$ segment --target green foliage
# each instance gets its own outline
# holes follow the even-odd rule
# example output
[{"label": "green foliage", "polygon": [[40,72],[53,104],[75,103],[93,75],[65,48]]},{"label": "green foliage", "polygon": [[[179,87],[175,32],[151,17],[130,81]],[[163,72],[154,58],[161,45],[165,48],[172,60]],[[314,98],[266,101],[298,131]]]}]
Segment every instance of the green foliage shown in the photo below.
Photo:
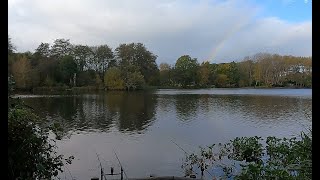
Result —
[{"label": "green foliage", "polygon": [[159,81],[161,82],[159,82],[162,87],[170,86],[173,87],[174,85],[173,69],[172,68],[169,64],[165,63],[161,63],[159,66]]},{"label": "green foliage", "polygon": [[35,51],[35,57],[40,59],[41,58],[48,58],[50,55],[50,47],[49,43],[41,43],[37,48]]},{"label": "green foliage", "polygon": [[[145,85],[150,86],[158,86],[172,88],[222,87],[298,87],[302,88],[307,87],[312,87],[312,57],[281,56],[276,54],[259,53],[250,57],[245,57],[242,62],[219,63],[219,64],[204,62],[199,65],[196,58],[192,58],[188,55],[184,55],[179,58],[171,68],[169,64],[163,63],[158,67],[156,62],[157,56],[147,49],[144,44],[138,43],[120,44],[114,51],[107,45],[100,45],[91,47],[86,45],[72,45],[68,39],[56,39],[51,47],[49,43],[42,43],[35,49],[35,53],[28,52],[20,53],[16,53],[10,38],[8,36],[8,70],[9,74],[13,74],[17,89],[23,89],[28,90],[41,86],[71,85],[84,86],[99,86],[99,88],[103,88],[106,73],[110,67],[118,67],[121,72],[121,77],[126,83],[131,73],[138,72],[143,76]],[[92,76],[92,71],[101,77]],[[125,89],[132,88],[134,86],[128,85]]]},{"label": "green foliage", "polygon": [[312,179],[312,139],[311,134],[306,134],[302,132],[300,137],[286,138],[267,137],[265,140],[260,137],[238,137],[225,144],[213,145],[206,148],[200,147],[200,154],[191,154],[187,156],[182,168],[194,171],[194,168],[202,169],[202,171],[210,169],[219,168],[223,170],[224,175],[215,175],[215,177],[219,176],[221,178],[246,179],[298,179]]},{"label": "green foliage", "polygon": [[26,55],[23,55],[19,57],[18,58],[12,65],[12,72],[14,79],[14,80],[16,83],[16,88],[23,89],[28,89],[32,87],[31,74],[31,66],[30,61],[27,57]]},{"label": "green foliage", "polygon": [[126,78],[125,85],[128,90],[133,89],[133,90],[137,89],[141,89],[141,88],[144,84],[145,83],[144,80],[143,76],[140,72],[134,71],[136,72],[132,72],[128,73],[127,80]]},{"label": "green foliage", "polygon": [[218,74],[216,78],[216,86],[219,87],[226,87],[229,81],[229,79],[227,75],[223,74]]},{"label": "green foliage", "polygon": [[51,78],[48,76],[47,76],[44,82],[44,85],[49,87],[53,87],[51,86],[55,85],[55,81]]},{"label": "green foliage", "polygon": [[112,50],[108,45],[101,45],[97,47],[94,53],[95,53],[94,55],[96,59],[96,64],[97,64],[99,68],[98,70],[100,73],[104,73],[108,67],[110,62],[114,57]]},{"label": "green foliage", "polygon": [[77,68],[79,72],[82,72],[87,63],[87,61],[93,53],[91,49],[87,46],[79,45],[77,45],[73,47],[73,54],[72,52],[75,61],[77,65]]},{"label": "green foliage", "polygon": [[239,69],[238,64],[233,61],[233,62],[230,63],[230,68],[228,74],[229,79],[230,77],[230,83],[231,87],[239,87],[240,73]]},{"label": "green foliage", "polygon": [[208,86],[210,81],[209,82],[210,78],[209,80],[211,74],[210,69],[210,64],[207,60],[206,62],[203,62],[199,68],[198,73],[199,82],[200,86]]},{"label": "green foliage", "polygon": [[77,75],[77,86],[94,86],[96,81],[95,82],[96,74],[94,70],[88,70],[86,71],[80,71]]},{"label": "green foliage", "polygon": [[120,67],[135,66],[137,67],[137,71],[138,71],[143,75],[144,81],[148,84],[152,85],[156,85],[158,83],[159,77],[159,70],[156,61],[157,56],[155,55],[151,52],[141,43],[131,43],[129,44],[120,44],[115,50],[116,55],[118,58]]},{"label": "green foliage", "polygon": [[175,69],[176,73],[175,73],[178,84],[179,83],[184,87],[188,85],[194,85],[196,82],[198,64],[197,59],[195,58],[192,59],[189,55],[183,55],[185,56],[181,56],[177,61],[175,65]]},{"label": "green foliage", "polygon": [[98,89],[102,89],[103,87],[103,83],[99,75],[99,74],[96,73],[95,76],[95,85]]},{"label": "green foliage", "polygon": [[53,43],[53,44],[50,50],[50,56],[55,59],[60,59],[64,57],[72,54],[72,44],[71,44],[69,39],[56,39]]},{"label": "green foliage", "polygon": [[65,56],[60,60],[59,64],[60,78],[62,78],[63,82],[67,84],[68,84],[73,81],[72,80],[72,79],[75,73],[77,73],[77,65],[73,59],[73,57],[71,56]]},{"label": "green foliage", "polygon": [[121,76],[121,72],[119,68],[115,67],[109,68],[105,75],[104,79],[105,85],[108,89],[113,90],[121,90],[125,89],[125,85],[123,80]]},{"label": "green foliage", "polygon": [[12,93],[14,89],[15,83],[12,75],[8,75],[8,95],[9,97]]},{"label": "green foliage", "polygon": [[48,128],[38,126],[40,119],[22,104],[18,102],[9,102],[8,121],[8,179],[51,179],[52,177],[57,176],[59,171],[62,172],[63,161],[65,160],[70,164],[73,157],[65,159],[64,160],[62,155],[58,155],[55,150],[54,140],[49,140],[48,133]]}]

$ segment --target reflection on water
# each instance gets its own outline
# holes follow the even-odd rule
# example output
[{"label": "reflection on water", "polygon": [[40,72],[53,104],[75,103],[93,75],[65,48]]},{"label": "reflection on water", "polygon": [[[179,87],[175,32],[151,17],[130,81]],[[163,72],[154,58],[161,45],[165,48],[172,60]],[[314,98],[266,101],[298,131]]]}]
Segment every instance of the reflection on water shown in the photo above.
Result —
[{"label": "reflection on water", "polygon": [[36,112],[45,117],[50,121],[56,121],[63,125],[63,128],[69,131],[101,131],[108,132],[111,127],[116,126],[120,132],[138,133],[142,133],[147,127],[151,125],[154,120],[155,108],[157,99],[152,96],[152,94],[139,92],[140,93],[114,92],[101,94],[88,94],[77,96],[46,97],[26,98],[23,100],[37,111]]},{"label": "reflection on water", "polygon": [[[285,90],[281,89],[277,95],[276,90],[269,91],[249,90],[246,94],[244,89],[239,93],[231,94],[234,90],[216,93],[208,90],[182,91],[167,90],[152,92],[109,92],[97,94],[85,94],[73,96],[30,96],[24,96],[24,101],[38,112],[49,123],[57,122],[62,124],[62,140],[58,142],[59,149],[62,153],[75,156],[76,160],[68,167],[76,179],[89,179],[100,174],[95,152],[98,152],[105,159],[103,163],[106,169],[116,165],[117,161],[114,157],[113,148],[116,148],[129,177],[143,177],[153,173],[160,175],[173,175],[182,176],[183,173],[180,168],[182,158],[184,154],[170,140],[174,139],[181,147],[190,152],[194,151],[200,145],[208,145],[213,143],[224,142],[237,136],[288,136],[297,135],[311,125],[311,119],[306,116],[311,114],[311,106],[312,102],[311,91],[301,90]],[[63,179],[65,174],[61,175]]]}]

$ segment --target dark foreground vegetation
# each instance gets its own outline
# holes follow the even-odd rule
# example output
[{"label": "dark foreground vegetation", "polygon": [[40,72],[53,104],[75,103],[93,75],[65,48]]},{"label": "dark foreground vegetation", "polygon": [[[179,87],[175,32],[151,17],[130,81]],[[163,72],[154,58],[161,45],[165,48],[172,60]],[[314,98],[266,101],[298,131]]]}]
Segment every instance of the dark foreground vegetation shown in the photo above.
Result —
[{"label": "dark foreground vegetation", "polygon": [[129,90],[155,88],[196,88],[219,87],[283,87],[310,88],[312,85],[312,57],[305,57],[283,56],[275,54],[260,53],[250,57],[245,57],[241,62],[221,63],[214,63],[215,60],[207,61],[199,63],[197,58],[193,58],[188,55],[184,55],[178,58],[174,64],[161,63],[158,67],[156,62],[157,56],[147,49],[143,43],[137,43],[121,44],[113,51],[107,44],[96,46],[92,46],[77,44],[71,44],[68,39],[56,39],[51,45],[48,43],[42,43],[35,49],[34,53],[30,52],[19,53],[15,51],[15,46],[11,43],[10,36],[8,39],[8,74],[16,83],[16,90],[26,90],[30,91],[34,89],[44,91],[56,89],[69,90],[90,90],[95,89],[118,90]]},{"label": "dark foreground vegetation", "polygon": [[54,126],[50,125],[44,125],[39,117],[35,114],[31,108],[27,106],[19,99],[14,99],[10,96],[13,89],[13,82],[8,78],[8,179],[12,180],[23,179],[27,180],[42,179],[50,179],[55,176],[57,176],[59,171],[62,172],[62,168],[66,163],[70,164],[73,158],[73,156],[66,158],[62,155],[57,154],[56,150],[55,141],[53,138],[49,138],[49,131],[54,132],[56,130]]},{"label": "dark foreground vegetation", "polygon": [[[204,174],[214,179],[227,179],[254,180],[275,179],[298,180],[303,179],[305,180],[312,179],[312,139],[311,130],[307,133],[302,132],[300,137],[286,138],[268,137],[264,139],[260,137],[238,137],[225,144],[214,144],[205,148],[201,147],[199,153],[186,154],[185,164],[181,167],[185,169],[187,175],[203,171]],[[217,172],[223,172],[219,175],[212,173],[213,168]]]}]

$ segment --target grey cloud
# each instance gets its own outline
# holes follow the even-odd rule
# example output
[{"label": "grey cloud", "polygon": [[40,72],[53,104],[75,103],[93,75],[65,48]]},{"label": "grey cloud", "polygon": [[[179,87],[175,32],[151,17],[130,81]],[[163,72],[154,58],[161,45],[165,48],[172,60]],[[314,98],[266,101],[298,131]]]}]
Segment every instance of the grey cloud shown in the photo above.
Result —
[{"label": "grey cloud", "polygon": [[291,24],[276,18],[257,18],[256,16],[259,12],[259,7],[244,0],[234,0],[224,1],[220,0],[210,1],[163,0],[159,1],[153,0],[120,0],[116,1],[108,0],[83,1],[79,0],[57,0],[53,1],[31,0],[27,1],[9,0],[9,34],[19,51],[32,51],[42,42],[52,43],[55,38],[69,38],[72,43],[92,45],[107,44],[115,48],[121,43],[140,42],[144,43],[148,49],[158,55],[158,63],[163,62],[173,63],[180,56],[186,54],[197,57],[199,61],[208,60],[212,62],[227,62],[240,59],[248,55],[263,51],[268,51],[276,53],[307,56],[311,55],[311,21]]}]

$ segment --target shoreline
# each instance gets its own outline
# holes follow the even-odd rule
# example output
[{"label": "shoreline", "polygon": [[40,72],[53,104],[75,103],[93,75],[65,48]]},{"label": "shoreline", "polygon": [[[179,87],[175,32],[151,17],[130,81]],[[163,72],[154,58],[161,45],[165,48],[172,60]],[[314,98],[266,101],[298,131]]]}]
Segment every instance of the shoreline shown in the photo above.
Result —
[{"label": "shoreline", "polygon": [[61,94],[61,93],[66,94],[70,94],[88,92],[131,92],[161,90],[193,90],[208,89],[206,90],[213,89],[211,90],[218,89],[226,89],[224,90],[231,89],[312,89],[312,87],[220,87],[222,88],[212,87],[187,88],[171,87],[149,87],[132,91],[133,90],[127,91],[129,90],[108,90],[100,88],[101,89],[89,87],[75,87],[71,88],[53,87],[38,87],[36,88],[25,90],[21,89],[15,90],[13,91],[12,95],[21,94],[35,94],[48,93],[46,92]]}]

